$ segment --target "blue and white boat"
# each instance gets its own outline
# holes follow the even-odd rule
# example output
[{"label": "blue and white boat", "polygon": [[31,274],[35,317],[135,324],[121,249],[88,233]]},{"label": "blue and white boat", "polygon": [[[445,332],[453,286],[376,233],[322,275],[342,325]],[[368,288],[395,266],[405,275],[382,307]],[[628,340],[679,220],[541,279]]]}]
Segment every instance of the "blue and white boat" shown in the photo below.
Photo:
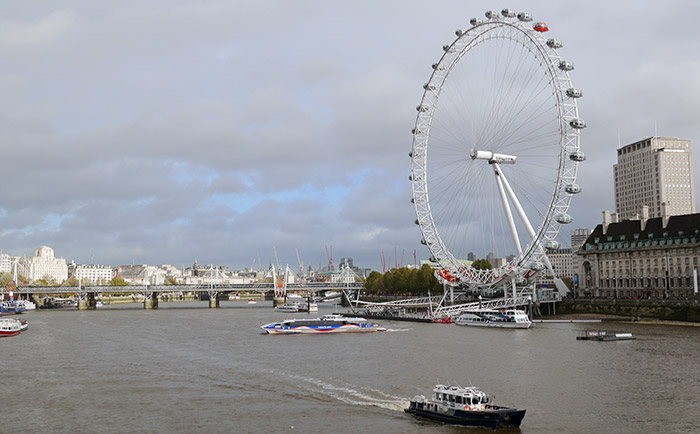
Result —
[{"label": "blue and white boat", "polygon": [[386,328],[374,323],[368,322],[365,318],[345,317],[338,315],[326,315],[321,318],[299,319],[288,319],[281,321],[262,325],[261,329],[265,330],[268,334],[311,334],[344,333],[371,332],[386,331]]},{"label": "blue and white boat", "polygon": [[24,306],[17,303],[13,301],[9,302],[3,302],[0,305],[0,314],[22,314],[25,310]]},{"label": "blue and white boat", "polygon": [[525,311],[514,309],[503,310],[487,309],[478,309],[463,312],[456,320],[454,324],[466,326],[492,327],[505,328],[527,328],[531,327],[532,323]]}]

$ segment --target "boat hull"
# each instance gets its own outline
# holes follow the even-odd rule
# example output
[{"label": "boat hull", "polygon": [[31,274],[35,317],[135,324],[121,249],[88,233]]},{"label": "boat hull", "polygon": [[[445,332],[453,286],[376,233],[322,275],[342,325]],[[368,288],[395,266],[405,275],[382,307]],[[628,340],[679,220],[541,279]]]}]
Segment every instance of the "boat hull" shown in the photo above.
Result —
[{"label": "boat hull", "polygon": [[456,325],[474,327],[500,328],[526,329],[531,328],[531,323],[471,323],[455,322]]},{"label": "boat hull", "polygon": [[411,401],[410,407],[404,410],[406,413],[411,414],[417,417],[453,424],[467,426],[482,427],[494,430],[501,426],[506,426],[519,427],[525,415],[526,410],[522,410],[504,407],[496,407],[492,410],[476,411],[468,411],[456,409],[449,409],[440,411],[436,411],[429,408],[424,403]]},{"label": "boat hull", "polygon": [[321,334],[344,333],[360,333],[385,331],[386,329],[382,327],[372,327],[353,325],[344,325],[340,326],[332,326],[325,328],[304,326],[284,328],[263,328],[269,334]]}]

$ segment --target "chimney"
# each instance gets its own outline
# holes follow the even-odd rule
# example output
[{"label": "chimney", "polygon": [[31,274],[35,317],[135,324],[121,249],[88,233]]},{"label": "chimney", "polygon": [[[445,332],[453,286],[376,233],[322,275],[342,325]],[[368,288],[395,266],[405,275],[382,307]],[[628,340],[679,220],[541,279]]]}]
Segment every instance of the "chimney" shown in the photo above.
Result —
[{"label": "chimney", "polygon": [[641,231],[644,231],[648,220],[649,218],[649,208],[647,205],[643,205],[641,209]]},{"label": "chimney", "polygon": [[664,230],[667,226],[670,217],[668,213],[668,207],[666,202],[663,202],[661,205],[662,228],[663,226]]},{"label": "chimney", "polygon": [[617,223],[619,222],[618,215],[617,213],[612,213],[611,216],[611,222],[613,223]]},{"label": "chimney", "polygon": [[606,234],[609,226],[611,222],[611,216],[610,212],[606,210],[607,211],[603,211],[603,234]]}]

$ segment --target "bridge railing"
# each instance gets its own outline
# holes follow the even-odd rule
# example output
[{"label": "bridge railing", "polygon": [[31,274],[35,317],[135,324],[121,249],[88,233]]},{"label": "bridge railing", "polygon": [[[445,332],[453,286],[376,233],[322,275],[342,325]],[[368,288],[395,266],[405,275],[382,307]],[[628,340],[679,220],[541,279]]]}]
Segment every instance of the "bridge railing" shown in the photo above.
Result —
[{"label": "bridge railing", "polygon": [[[134,293],[157,292],[220,292],[240,290],[242,291],[267,292],[274,289],[272,283],[257,283],[241,284],[235,283],[231,284],[202,284],[172,285],[123,285],[119,286],[111,285],[67,286],[20,286],[12,291],[19,294],[54,294],[93,293]],[[352,289],[361,288],[364,284],[360,282],[348,283],[335,283],[313,282],[311,283],[296,283],[287,285],[287,290],[296,290],[314,292],[329,290]],[[0,293],[8,292],[7,288],[0,288]]]}]

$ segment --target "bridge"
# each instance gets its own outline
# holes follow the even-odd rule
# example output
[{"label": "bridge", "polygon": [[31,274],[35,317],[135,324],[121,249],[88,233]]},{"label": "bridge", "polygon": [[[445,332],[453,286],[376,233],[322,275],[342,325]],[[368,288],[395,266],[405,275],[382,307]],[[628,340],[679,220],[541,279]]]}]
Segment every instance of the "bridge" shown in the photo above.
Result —
[{"label": "bridge", "polygon": [[[41,306],[43,301],[52,297],[60,297],[68,295],[79,295],[78,309],[92,309],[96,307],[97,295],[130,294],[144,295],[144,308],[149,309],[158,308],[158,296],[165,294],[171,294],[193,293],[201,298],[202,294],[207,294],[210,307],[214,308],[219,307],[219,296],[235,292],[257,292],[263,294],[271,294],[274,290],[273,283],[232,283],[230,284],[195,284],[155,285],[124,285],[120,286],[108,285],[82,286],[19,286],[11,291],[19,297],[26,298],[33,298],[37,306]],[[315,282],[307,283],[286,283],[286,290],[301,291],[313,294],[324,291],[334,290],[343,291],[358,290],[363,287],[363,282],[341,282],[335,283]],[[0,288],[0,295],[8,292],[7,288]]]}]

